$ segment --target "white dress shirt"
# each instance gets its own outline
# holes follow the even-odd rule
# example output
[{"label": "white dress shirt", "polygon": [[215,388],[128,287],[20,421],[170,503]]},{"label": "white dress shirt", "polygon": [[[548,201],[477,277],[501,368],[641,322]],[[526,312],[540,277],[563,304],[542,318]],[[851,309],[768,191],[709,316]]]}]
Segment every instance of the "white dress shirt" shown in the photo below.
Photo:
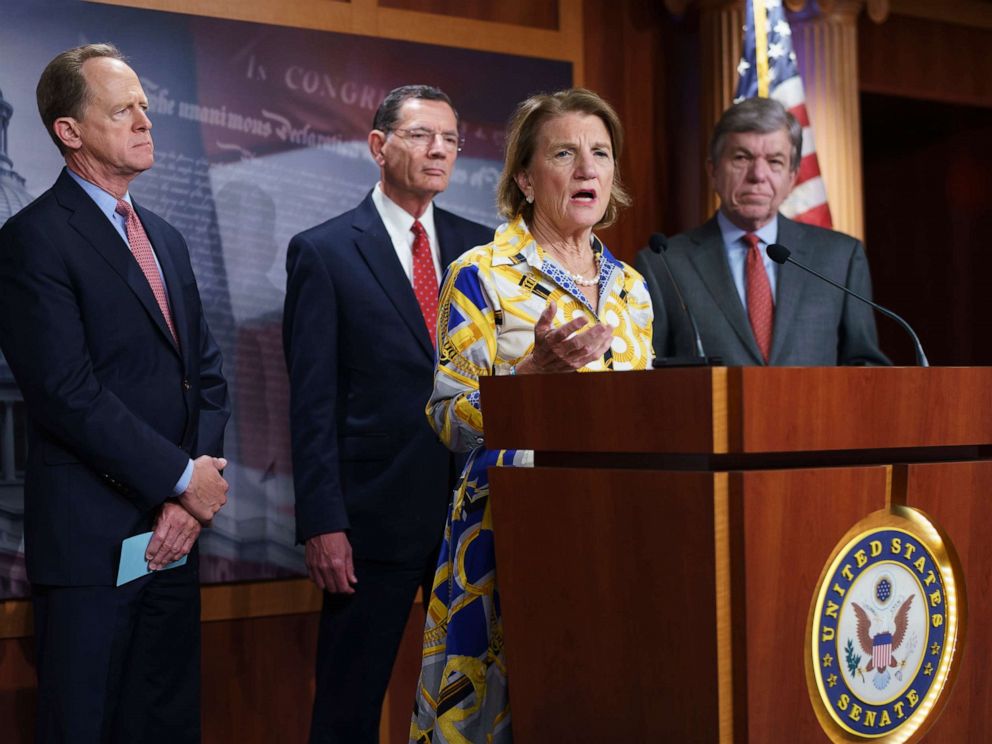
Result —
[{"label": "white dress shirt", "polygon": [[[372,194],[373,202],[385,226],[402,267],[408,279],[412,281],[413,264],[412,251],[414,236],[411,228],[416,219],[385,195],[381,187],[381,183],[377,183]],[[440,283],[441,267],[438,240],[434,222],[433,203],[431,203],[419,219],[425,230],[430,243],[432,257],[436,276]]]}]

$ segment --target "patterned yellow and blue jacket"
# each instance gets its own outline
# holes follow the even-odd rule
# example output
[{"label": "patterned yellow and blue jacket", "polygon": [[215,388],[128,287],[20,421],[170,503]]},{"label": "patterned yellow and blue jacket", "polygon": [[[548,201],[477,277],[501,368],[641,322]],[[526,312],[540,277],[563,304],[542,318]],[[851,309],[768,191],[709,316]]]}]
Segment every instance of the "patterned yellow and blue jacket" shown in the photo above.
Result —
[{"label": "patterned yellow and blue jacket", "polygon": [[591,323],[604,322],[616,328],[611,346],[603,356],[585,366],[579,371],[630,370],[650,368],[651,354],[652,307],[645,281],[639,273],[615,258],[598,239],[593,238],[593,250],[599,254],[599,313],[595,312],[567,272],[545,253],[532,236],[521,217],[498,228],[492,243],[467,251],[449,267],[441,291],[438,320],[438,355],[433,393],[426,409],[432,426],[448,447],[456,451],[468,451],[484,445],[482,416],[479,403],[479,377],[506,374],[533,349],[535,323],[551,299],[558,307],[552,324],[555,328],[583,315]]}]

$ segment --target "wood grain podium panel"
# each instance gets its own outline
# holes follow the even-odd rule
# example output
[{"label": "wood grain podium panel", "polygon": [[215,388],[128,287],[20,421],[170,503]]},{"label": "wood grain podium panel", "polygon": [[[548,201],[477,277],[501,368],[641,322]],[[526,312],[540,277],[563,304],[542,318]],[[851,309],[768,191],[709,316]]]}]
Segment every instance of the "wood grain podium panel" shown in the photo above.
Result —
[{"label": "wood grain podium panel", "polygon": [[[843,367],[800,368],[730,368],[728,386],[741,386],[741,452],[809,452],[813,451],[942,447],[992,443],[992,367],[899,368]],[[775,404],[775,416],[761,415],[771,401]]]},{"label": "wood grain podium panel", "polygon": [[[895,502],[920,507],[946,531],[960,553],[970,607],[966,617],[964,659],[946,711],[927,735],[927,742],[992,741],[992,685],[987,684],[992,635],[986,619],[992,612],[992,499],[992,446],[992,368],[730,368],[661,370],[610,375],[546,375],[483,379],[482,400],[488,446],[534,447],[537,469],[492,469],[492,501],[499,582],[502,593],[514,728],[524,741],[826,742],[808,696],[805,672],[805,629],[817,581],[838,542],[857,522]],[[590,421],[623,421],[606,433],[589,426]]]},{"label": "wood grain podium panel", "polygon": [[[886,505],[890,479],[886,466],[712,473],[563,469],[490,469],[492,504],[515,740],[523,742],[678,741],[709,742],[731,740],[756,742],[819,741],[823,735],[807,696],[803,654],[806,622],[817,579],[835,545],[853,524]],[[719,497],[721,478],[728,484],[729,574],[719,573]],[[730,623],[729,638],[719,640],[719,624]],[[721,715],[733,726],[718,730]],[[729,593],[730,603],[720,603],[721,594]]]},{"label": "wood grain podium panel", "polygon": [[936,525],[944,531],[959,556],[964,577],[967,596],[967,614],[962,665],[946,706],[925,739],[929,743],[992,742],[992,685],[990,675],[992,660],[992,541],[992,461],[983,461],[907,465],[905,503],[926,513]]},{"label": "wood grain podium panel", "polygon": [[714,540],[714,474],[702,473],[659,473],[529,468],[490,469],[493,517],[509,679],[514,740],[519,744],[668,741],[717,741],[718,717]]},{"label": "wood grain podium panel", "polygon": [[888,467],[864,467],[743,472],[730,475],[731,508],[740,509],[744,535],[742,550],[733,556],[734,564],[743,574],[744,597],[738,597],[734,608],[745,607],[743,620],[733,620],[746,626],[741,633],[746,639],[747,692],[746,697],[747,737],[739,736],[738,741],[761,742],[826,742],[807,693],[803,652],[807,619],[818,578],[837,543],[852,526],[872,512],[886,507]]},{"label": "wood grain podium panel", "polygon": [[[676,369],[629,372],[611,376],[610,385],[603,385],[602,373],[526,375],[481,378],[480,387],[487,446],[491,448],[522,448],[538,450],[588,452],[594,443],[596,452],[726,452],[726,368]],[[624,425],[591,443],[588,431],[589,420],[599,420],[602,413],[603,419],[621,421]],[[554,418],[544,418],[534,412],[554,410]],[[486,412],[513,411],[513,416],[490,415]]]},{"label": "wood grain podium panel", "polygon": [[[527,448],[546,452],[743,454],[770,453],[803,453],[963,447],[992,444],[992,367],[896,368],[836,368],[739,367],[718,368],[662,369],[613,375],[606,385],[598,374],[564,374],[482,378],[481,387],[487,446],[494,448]],[[589,420],[617,420],[625,423],[605,436],[591,439],[587,429]],[[513,416],[487,415],[486,411],[513,411]],[[541,411],[555,412],[552,417],[541,416]]]}]

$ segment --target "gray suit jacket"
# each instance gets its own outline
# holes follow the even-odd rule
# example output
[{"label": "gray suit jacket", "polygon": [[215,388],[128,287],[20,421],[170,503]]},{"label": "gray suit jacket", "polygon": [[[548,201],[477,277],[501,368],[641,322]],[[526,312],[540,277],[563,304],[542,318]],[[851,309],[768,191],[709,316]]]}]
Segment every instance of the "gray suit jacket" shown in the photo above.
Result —
[{"label": "gray suit jacket", "polygon": [[[784,366],[883,365],[891,363],[878,347],[873,309],[790,264],[781,265],[776,291],[774,330],[769,365]],[[715,216],[702,226],[670,239],[666,255],[682,293],[698,324],[706,354],[720,356],[726,366],[764,365],[731,275],[719,226]],[[791,250],[793,258],[865,297],[871,298],[871,284],[866,256],[860,241],[841,233],[795,222],[779,215],[779,242]],[[657,357],[692,355],[695,349],[691,327],[678,301],[660,257],[646,248],[638,254],[635,265],[647,281],[654,308],[654,346]]]}]

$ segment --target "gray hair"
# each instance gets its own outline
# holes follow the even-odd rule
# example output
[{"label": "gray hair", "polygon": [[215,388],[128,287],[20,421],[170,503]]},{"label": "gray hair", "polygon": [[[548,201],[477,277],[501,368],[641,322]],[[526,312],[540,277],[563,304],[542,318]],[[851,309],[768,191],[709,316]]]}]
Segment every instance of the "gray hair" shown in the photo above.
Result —
[{"label": "gray hair", "polygon": [[36,89],[36,98],[39,112],[50,137],[64,156],[66,148],[53,130],[54,121],[62,117],[81,119],[85,108],[89,101],[89,93],[87,83],[82,71],[83,65],[88,59],[106,57],[126,62],[124,55],[112,43],[96,43],[81,46],[64,51],[51,60],[42,73]]},{"label": "gray hair", "polygon": [[394,89],[388,93],[378,108],[373,119],[372,128],[388,133],[394,129],[399,119],[399,113],[402,106],[406,101],[414,99],[433,101],[439,101],[445,103],[452,109],[457,123],[459,119],[458,112],[454,107],[450,98],[439,88],[428,85],[405,85]]},{"label": "gray hair", "polygon": [[802,144],[802,125],[779,101],[768,98],[749,98],[734,104],[722,114],[715,127],[710,144],[710,159],[715,165],[721,157],[726,136],[731,133],[752,133],[767,134],[783,130],[787,132],[792,146],[790,165],[791,172],[796,172],[800,167]]}]

